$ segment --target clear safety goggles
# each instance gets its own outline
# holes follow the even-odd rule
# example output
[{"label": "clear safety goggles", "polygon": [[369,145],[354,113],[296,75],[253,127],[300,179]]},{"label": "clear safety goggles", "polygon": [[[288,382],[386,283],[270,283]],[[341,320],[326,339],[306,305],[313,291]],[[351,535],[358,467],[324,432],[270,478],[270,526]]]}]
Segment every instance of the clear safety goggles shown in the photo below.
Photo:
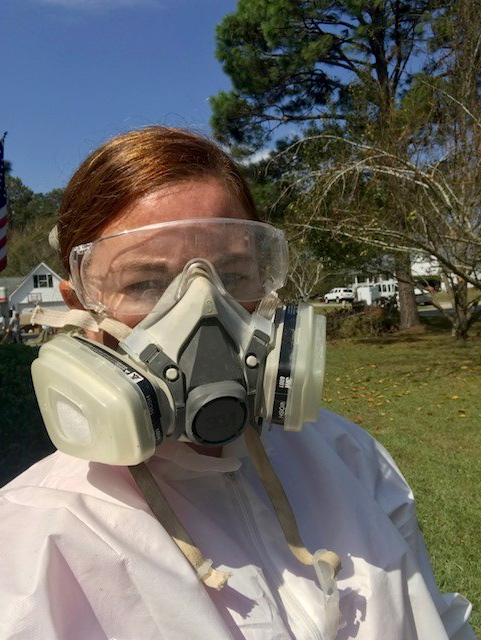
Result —
[{"label": "clear safety goggles", "polygon": [[85,308],[118,315],[144,315],[149,313],[170,284],[178,276],[189,261],[202,258],[212,264],[227,293],[240,302],[254,302],[285,285],[288,267],[288,249],[284,233],[268,224],[253,221],[225,218],[199,218],[165,222],[110,234],[73,248],[70,255],[71,280],[80,301]]}]

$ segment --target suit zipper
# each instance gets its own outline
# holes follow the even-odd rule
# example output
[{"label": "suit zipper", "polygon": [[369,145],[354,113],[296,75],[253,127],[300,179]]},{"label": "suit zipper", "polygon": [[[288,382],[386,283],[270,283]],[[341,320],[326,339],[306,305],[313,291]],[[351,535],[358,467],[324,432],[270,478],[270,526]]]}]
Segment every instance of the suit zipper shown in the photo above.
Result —
[{"label": "suit zipper", "polygon": [[304,629],[301,636],[303,640],[324,640],[323,636],[321,632],[294,595],[284,584],[280,573],[272,559],[264,542],[254,517],[248,500],[241,485],[238,475],[233,471],[232,473],[226,473],[225,476],[232,488],[234,496],[244,520],[245,525],[264,568],[278,591],[289,617],[294,620],[297,628]]}]

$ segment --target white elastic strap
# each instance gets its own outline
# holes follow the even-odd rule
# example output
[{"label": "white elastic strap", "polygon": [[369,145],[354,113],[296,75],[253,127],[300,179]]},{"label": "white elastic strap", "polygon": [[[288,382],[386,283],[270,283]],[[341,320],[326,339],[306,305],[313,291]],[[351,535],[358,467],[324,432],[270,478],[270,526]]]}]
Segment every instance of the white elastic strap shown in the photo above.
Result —
[{"label": "white elastic strap", "polygon": [[176,515],[150,471],[144,463],[128,467],[137,485],[154,515],[170,536],[196,572],[200,580],[207,586],[219,590],[225,585],[230,575],[228,572],[220,571],[212,567],[212,561],[204,558],[201,552]]},{"label": "white elastic strap", "polygon": [[309,552],[302,542],[293,511],[286,494],[271,464],[258,433],[253,426],[249,426],[245,433],[246,444],[253,463],[260,477],[264,487],[271,501],[284,534],[287,543],[294,556],[303,564],[313,566],[322,591],[326,618],[326,626],[329,633],[328,640],[334,640],[338,632],[340,619],[339,608],[339,596],[335,580],[337,574],[341,566],[340,559],[335,552],[322,549],[317,551],[314,555]]},{"label": "white elastic strap", "polygon": [[34,324],[48,326],[56,328],[62,328],[68,326],[76,327],[85,330],[96,332],[103,330],[111,335],[120,341],[125,339],[132,332],[132,328],[119,321],[109,317],[100,316],[89,311],[78,309],[72,309],[68,311],[54,311],[37,306],[32,313],[31,318],[31,323]]},{"label": "white elastic strap", "polygon": [[272,292],[266,295],[258,304],[256,309],[256,313],[270,320],[274,317],[277,308],[279,304],[279,298],[277,292]]},{"label": "white elastic strap", "polygon": [[326,549],[320,549],[313,554],[313,564],[319,584],[323,594],[324,606],[326,616],[327,630],[330,638],[336,638],[339,628],[340,619],[339,600],[339,594],[332,566],[326,562],[323,556],[325,557]]}]

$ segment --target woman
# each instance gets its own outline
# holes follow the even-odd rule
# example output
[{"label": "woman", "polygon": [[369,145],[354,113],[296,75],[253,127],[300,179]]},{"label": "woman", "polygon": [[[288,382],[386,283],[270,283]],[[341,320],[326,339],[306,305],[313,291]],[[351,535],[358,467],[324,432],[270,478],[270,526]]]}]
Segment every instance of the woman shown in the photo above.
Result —
[{"label": "woman", "polygon": [[[386,451],[358,426],[322,410],[318,422],[306,424],[300,434],[263,429],[264,446],[291,503],[304,542],[309,549],[332,548],[343,561],[337,583],[340,596],[340,619],[334,631],[326,624],[322,595],[311,567],[303,566],[291,555],[274,510],[240,436],[224,447],[205,448],[178,441],[162,442],[147,465],[175,513],[203,551],[220,570],[231,574],[226,585],[219,591],[204,587],[162,525],[155,519],[126,468],[85,461],[58,452],[41,461],[5,487],[2,493],[2,559],[0,638],[153,640],[158,638],[339,639],[439,640],[475,638],[468,624],[470,605],[459,595],[442,596],[436,588],[416,519],[411,491]],[[230,219],[234,222],[258,220],[254,203],[242,176],[231,160],[211,142],[182,130],[152,127],[117,137],[89,156],[74,175],[65,192],[58,223],[60,253],[67,269],[73,265],[68,258],[96,239],[109,237],[109,250],[98,251],[86,278],[62,283],[62,295],[72,309],[91,302],[132,328],[138,324],[184,265],[167,261],[160,279],[157,261],[153,280],[148,265],[160,257],[151,253],[149,242],[123,245],[141,227],[176,221]],[[234,240],[225,235],[222,246],[213,236],[216,272],[232,273],[222,267],[222,254],[231,251]],[[182,248],[184,264],[197,257],[196,234]],[[117,270],[113,267],[135,246],[134,270]],[[117,342],[100,330],[87,337],[116,349]],[[252,301],[239,298],[249,313],[253,311]],[[130,279],[140,268],[142,276]]]}]

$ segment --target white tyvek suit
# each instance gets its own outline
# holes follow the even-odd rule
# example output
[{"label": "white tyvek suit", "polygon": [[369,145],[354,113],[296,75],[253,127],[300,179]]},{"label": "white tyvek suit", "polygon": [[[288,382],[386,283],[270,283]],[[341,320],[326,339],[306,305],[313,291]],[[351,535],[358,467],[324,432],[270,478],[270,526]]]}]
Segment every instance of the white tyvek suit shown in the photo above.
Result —
[{"label": "white tyvek suit", "polygon": [[[5,487],[1,493],[0,640],[132,640],[225,639],[272,640],[325,638],[320,592],[316,584],[313,568],[300,565],[289,551],[271,504],[243,446],[239,441],[226,447],[223,459],[201,456],[180,442],[161,446],[148,465],[175,511],[206,557],[214,559],[214,566],[232,573],[227,586],[218,593],[203,586],[177,547],[151,513],[126,468],[90,463],[57,453],[41,461]],[[263,438],[268,454],[292,504],[305,545],[312,551],[322,547],[338,552],[343,566],[338,576],[341,616],[338,640],[474,640],[468,621],[471,606],[459,594],[444,596],[437,591],[417,523],[411,491],[389,455],[362,429],[324,410],[317,424],[306,424],[301,433],[265,432]]]}]

